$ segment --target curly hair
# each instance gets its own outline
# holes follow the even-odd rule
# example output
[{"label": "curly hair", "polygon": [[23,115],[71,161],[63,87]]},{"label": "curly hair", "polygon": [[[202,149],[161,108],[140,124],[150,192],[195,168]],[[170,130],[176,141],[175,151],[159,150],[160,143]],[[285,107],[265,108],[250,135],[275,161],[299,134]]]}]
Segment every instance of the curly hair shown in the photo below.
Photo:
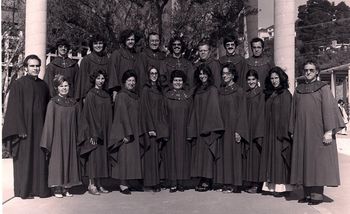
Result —
[{"label": "curly hair", "polygon": [[125,84],[127,79],[131,77],[134,77],[136,82],[137,82],[137,75],[135,71],[131,69],[130,69],[126,71],[125,71],[122,76],[122,83]]},{"label": "curly hair", "polygon": [[236,83],[239,78],[235,65],[232,63],[228,62],[224,64],[223,63],[221,70],[221,77],[223,73],[223,69],[226,68],[227,68],[230,73],[234,76],[233,81]]},{"label": "curly hair", "polygon": [[62,39],[58,39],[56,42],[56,49],[61,45],[62,45],[66,46],[69,51],[70,47],[70,42],[69,44],[68,40],[61,38]]},{"label": "curly hair", "polygon": [[[288,76],[280,67],[276,66],[272,68],[271,68],[265,80],[265,88],[264,93],[265,91],[266,98],[270,97],[273,92],[276,91],[278,92],[276,93],[282,93],[283,90],[289,88]],[[272,84],[271,79],[271,75],[274,73],[277,74],[279,78],[280,82],[280,84],[276,89]]]},{"label": "curly hair", "polygon": [[105,50],[106,46],[107,45],[106,40],[102,35],[98,34],[95,35],[94,35],[90,38],[89,43],[89,47],[92,52],[93,50],[93,43],[96,42],[102,41],[103,43],[103,50]]},{"label": "curly hair", "polygon": [[174,52],[173,47],[173,43],[176,41],[180,41],[181,45],[181,52],[182,54],[185,50],[186,45],[182,38],[178,36],[173,36],[175,37],[171,38],[168,44],[168,48],[171,54],[175,53]]},{"label": "curly hair", "polygon": [[185,71],[179,70],[176,70],[172,71],[170,78],[170,83],[172,83],[174,79],[174,78],[179,77],[177,78],[182,78],[184,84],[186,83],[187,79],[187,77],[185,73],[183,72]]},{"label": "curly hair", "polygon": [[91,82],[93,86],[95,86],[95,82],[97,77],[101,75],[103,75],[104,79],[105,77],[105,82],[103,86],[104,87],[105,87],[107,82],[108,82],[108,73],[107,75],[106,71],[100,69],[98,70],[94,70],[90,75],[90,84]]},{"label": "curly hair", "polygon": [[259,76],[257,71],[253,69],[252,69],[248,70],[248,71],[246,75],[246,79],[247,81],[249,76],[253,76],[258,80],[259,80]]},{"label": "curly hair", "polygon": [[120,34],[120,36],[119,41],[122,46],[125,47],[125,44],[127,40],[130,36],[134,35],[135,39],[135,43],[137,42],[136,33],[134,30],[128,29],[123,31]]},{"label": "curly hair", "polygon": [[225,48],[226,43],[230,42],[234,42],[235,46],[238,46],[238,42],[237,38],[233,35],[228,35],[224,37],[223,40],[223,45]]},{"label": "curly hair", "polygon": [[56,92],[58,92],[58,88],[63,82],[67,82],[68,84],[68,81],[64,76],[60,74],[56,74],[53,80],[53,85]]},{"label": "curly hair", "polygon": [[194,73],[194,84],[198,87],[200,87],[202,85],[202,81],[200,80],[199,76],[201,72],[201,71],[208,76],[208,81],[207,79],[208,85],[209,86],[214,85],[214,78],[211,70],[209,66],[205,64],[202,64],[198,66]]}]

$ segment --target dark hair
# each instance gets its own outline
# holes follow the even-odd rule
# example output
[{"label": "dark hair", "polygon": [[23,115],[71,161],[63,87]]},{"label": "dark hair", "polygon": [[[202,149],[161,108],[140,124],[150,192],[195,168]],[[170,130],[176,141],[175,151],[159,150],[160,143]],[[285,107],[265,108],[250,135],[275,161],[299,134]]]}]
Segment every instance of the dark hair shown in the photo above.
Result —
[{"label": "dark hair", "polygon": [[233,35],[228,35],[224,37],[223,40],[223,45],[225,48],[226,44],[226,43],[230,42],[234,42],[235,46],[238,46],[238,42],[236,37]]},{"label": "dark hair", "polygon": [[233,81],[236,83],[239,78],[235,65],[233,63],[228,62],[224,64],[223,64],[221,68],[221,72],[220,73],[222,77],[223,70],[224,68],[228,68],[229,72],[234,76]]},{"label": "dark hair", "polygon": [[105,77],[105,82],[103,86],[104,88],[105,86],[108,81],[108,76],[106,72],[106,71],[99,69],[98,70],[94,70],[93,73],[90,74],[90,81],[94,87],[95,85],[96,78],[100,75],[103,75],[104,79]]},{"label": "dark hair", "polygon": [[170,83],[172,83],[174,79],[175,78],[177,77],[182,78],[184,84],[186,83],[187,79],[187,77],[185,73],[183,72],[185,71],[179,70],[175,70],[173,71],[172,72],[170,78]]},{"label": "dark hair", "polygon": [[252,69],[248,70],[248,71],[246,75],[246,80],[247,80],[249,76],[253,76],[258,80],[259,80],[259,76],[257,71]]},{"label": "dark hair", "polygon": [[95,35],[94,35],[90,38],[89,43],[89,47],[91,52],[94,51],[93,48],[93,43],[95,42],[102,41],[103,43],[103,50],[105,50],[106,46],[106,40],[102,35],[98,34]]},{"label": "dark hair", "polygon": [[194,83],[197,87],[197,88],[202,85],[202,83],[199,77],[200,72],[203,71],[203,73],[207,74],[208,76],[208,86],[213,85],[214,85],[214,80],[212,72],[209,66],[205,64],[202,64],[198,66],[194,73]]},{"label": "dark hair", "polygon": [[69,51],[70,47],[70,45],[68,41],[66,39],[60,38],[62,39],[58,39],[56,42],[56,48],[57,50],[58,46],[63,45],[65,45]]},{"label": "dark hair", "polygon": [[67,83],[68,81],[64,76],[60,74],[56,74],[53,80],[53,85],[56,92],[58,92],[58,88],[62,83],[66,81]]},{"label": "dark hair", "polygon": [[160,82],[160,73],[158,69],[154,66],[153,65],[149,65],[147,70],[148,80],[149,81],[147,81],[150,86],[151,84],[150,73],[152,69],[155,69],[157,71],[158,77],[156,81],[156,86],[158,90],[158,91],[162,91],[162,88]]},{"label": "dark hair", "polygon": [[122,46],[125,47],[125,44],[127,40],[130,36],[134,35],[135,39],[135,45],[137,41],[136,36],[136,32],[134,30],[128,29],[123,31],[120,34],[120,36],[119,41]]},{"label": "dark hair", "polygon": [[176,41],[180,41],[181,45],[181,52],[182,54],[185,50],[185,47],[186,45],[182,38],[178,36],[173,36],[175,37],[171,38],[168,44],[168,48],[171,54],[173,54],[174,53],[173,48],[173,43]]},{"label": "dark hair", "polygon": [[251,47],[253,46],[253,43],[260,42],[262,46],[263,50],[264,48],[264,41],[260,38],[256,37],[252,39],[250,43]]},{"label": "dark hair", "polygon": [[305,65],[310,64],[314,65],[316,70],[319,71],[319,67],[315,60],[311,59],[307,59],[303,64],[303,67],[302,67],[304,70]]},{"label": "dark hair", "polygon": [[128,78],[133,77],[134,77],[137,83],[137,75],[135,71],[131,69],[130,69],[126,71],[125,71],[122,76],[122,83],[124,84]]},{"label": "dark hair", "polygon": [[[288,76],[280,67],[276,66],[272,68],[269,71],[268,75],[265,80],[265,90],[264,90],[266,97],[266,99],[271,96],[271,94],[275,91],[277,91],[277,93],[282,93],[283,90],[289,88],[288,77]],[[271,78],[272,73],[276,73],[279,77],[280,81],[280,85],[276,88],[272,85]]]},{"label": "dark hair", "polygon": [[32,59],[34,59],[38,61],[39,61],[39,66],[41,66],[41,60],[37,55],[31,54],[33,55],[29,55],[24,59],[23,64],[23,66],[26,67],[28,66],[28,61]]},{"label": "dark hair", "polygon": [[151,32],[148,34],[147,41],[149,41],[150,36],[155,35],[159,36],[160,41],[161,39],[161,35],[159,33],[152,31],[154,32]]},{"label": "dark hair", "polygon": [[344,104],[344,101],[341,99],[339,99],[338,102],[338,104]]}]

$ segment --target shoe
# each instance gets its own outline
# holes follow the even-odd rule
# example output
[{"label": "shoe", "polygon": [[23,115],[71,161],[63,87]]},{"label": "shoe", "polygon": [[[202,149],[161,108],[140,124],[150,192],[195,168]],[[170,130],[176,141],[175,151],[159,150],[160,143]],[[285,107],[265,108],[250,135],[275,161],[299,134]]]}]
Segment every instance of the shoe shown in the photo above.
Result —
[{"label": "shoe", "polygon": [[311,199],[306,197],[303,198],[298,200],[298,203],[309,203]]},{"label": "shoe", "polygon": [[209,187],[200,185],[195,187],[195,191],[201,192],[205,192],[209,190]]},{"label": "shoe", "polygon": [[120,190],[120,193],[127,195],[131,195],[131,190],[130,192],[129,188],[127,188],[123,190]]},{"label": "shoe", "polygon": [[73,197],[73,194],[72,194],[67,191],[65,193],[66,198],[67,197]]},{"label": "shoe", "polygon": [[169,190],[170,193],[174,193],[177,192],[177,187],[171,187]]},{"label": "shoe", "polygon": [[57,198],[63,198],[63,193],[61,192],[63,192],[61,187],[57,186],[58,187],[54,187],[54,196]]},{"label": "shoe", "polygon": [[99,187],[98,190],[98,192],[105,194],[106,194],[110,192],[102,187]]},{"label": "shoe", "polygon": [[278,198],[283,197],[283,193],[281,192],[275,192],[274,191],[273,196]]},{"label": "shoe", "polygon": [[88,187],[88,192],[93,195],[100,195],[100,194],[97,188],[95,187],[97,186],[92,185]]},{"label": "shoe", "polygon": [[241,191],[240,186],[233,186],[232,189],[232,193],[241,193]]},{"label": "shoe", "polygon": [[316,200],[310,199],[310,202],[309,200],[308,205],[317,205],[323,202],[323,200]]},{"label": "shoe", "polygon": [[184,186],[180,185],[179,186],[178,184],[177,189],[179,192],[184,192],[185,190]]},{"label": "shoe", "polygon": [[57,198],[63,198],[63,194],[59,193],[55,193],[54,196]]},{"label": "shoe", "polygon": [[233,193],[233,187],[229,186],[224,186],[222,192],[226,194],[229,193]]},{"label": "shoe", "polygon": [[258,193],[258,187],[254,186],[253,187],[246,189],[245,192],[253,194],[256,193]]},{"label": "shoe", "polygon": [[155,192],[160,192],[161,190],[161,189],[160,185],[156,185],[152,187],[152,191]]}]

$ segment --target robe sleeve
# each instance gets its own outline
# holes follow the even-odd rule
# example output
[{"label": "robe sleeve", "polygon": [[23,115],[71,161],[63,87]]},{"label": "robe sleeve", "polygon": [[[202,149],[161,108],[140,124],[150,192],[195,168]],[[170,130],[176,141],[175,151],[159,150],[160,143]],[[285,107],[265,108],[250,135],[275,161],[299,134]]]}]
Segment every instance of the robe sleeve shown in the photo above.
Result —
[{"label": "robe sleeve", "polygon": [[120,72],[119,67],[120,69],[120,54],[118,50],[115,50],[112,54],[109,60],[108,67],[107,72],[108,70],[108,90],[117,90],[121,85],[121,83],[119,81],[119,77],[118,73]]},{"label": "robe sleeve", "polygon": [[[141,98],[141,109],[140,107],[141,113],[141,134],[145,134],[148,135],[148,132],[151,131],[156,131],[155,125],[152,117],[150,109],[151,107],[149,101],[149,92],[148,88],[144,87],[142,91]],[[152,107],[155,108],[157,107]]]},{"label": "robe sleeve", "polygon": [[280,124],[278,128],[278,131],[277,136],[281,141],[284,140],[290,140],[289,135],[289,125],[291,109],[292,101],[292,96],[288,90],[285,90],[280,96],[281,107],[279,113],[279,118]]},{"label": "robe sleeve", "polygon": [[244,94],[243,90],[240,90],[239,98],[239,104],[238,121],[237,132],[248,144],[249,140],[249,136],[248,132],[249,128],[248,127],[247,108],[247,101],[245,93]]},{"label": "robe sleeve", "polygon": [[214,87],[210,87],[207,101],[206,106],[206,112],[204,117],[203,124],[201,124],[201,127],[200,134],[203,135],[213,132],[222,132],[224,129],[224,127],[221,115],[219,104],[219,97],[217,89]]},{"label": "robe sleeve", "polygon": [[40,146],[45,149],[49,152],[51,153],[51,151],[53,140],[54,134],[55,128],[54,130],[55,118],[55,105],[53,101],[50,101],[48,105],[46,113],[44,126],[43,128],[42,135],[41,139]]},{"label": "robe sleeve", "polygon": [[265,99],[262,92],[262,94],[257,97],[258,101],[258,106],[255,107],[256,110],[255,115],[257,117],[255,121],[256,121],[256,123],[251,125],[254,127],[253,130],[253,137],[252,135],[253,140],[260,138],[263,138],[265,134]]},{"label": "robe sleeve", "polygon": [[335,131],[334,133],[338,132],[340,130],[345,127],[345,125],[340,113],[336,102],[335,99],[331,93],[329,86],[325,86],[320,89],[321,90],[322,102],[322,112],[324,132],[330,131],[331,130]]}]

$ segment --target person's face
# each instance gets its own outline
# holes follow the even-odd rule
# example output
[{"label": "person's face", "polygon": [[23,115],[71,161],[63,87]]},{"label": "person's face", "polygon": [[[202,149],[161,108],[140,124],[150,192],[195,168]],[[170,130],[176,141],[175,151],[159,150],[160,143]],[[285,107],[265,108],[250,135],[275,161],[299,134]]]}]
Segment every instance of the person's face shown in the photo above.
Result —
[{"label": "person's face", "polygon": [[202,83],[206,83],[208,79],[208,75],[201,70],[199,74],[199,78]]},{"label": "person's face", "polygon": [[149,77],[152,82],[156,82],[158,78],[158,71],[154,68],[152,68],[149,73],[150,76]]},{"label": "person's face", "polygon": [[198,47],[199,53],[199,55],[200,59],[205,60],[207,60],[208,59],[210,55],[209,46],[207,45],[203,45]]},{"label": "person's face", "polygon": [[95,87],[99,89],[101,89],[103,86],[105,82],[105,77],[101,74],[100,74],[96,77],[95,82]]},{"label": "person's face", "polygon": [[257,87],[258,83],[258,81],[255,76],[248,76],[247,81],[247,85],[248,83],[249,88],[253,89]]},{"label": "person's face", "polygon": [[225,68],[223,68],[222,74],[222,78],[224,82],[225,83],[229,83],[232,79],[233,81],[234,76],[233,75],[226,66]]},{"label": "person's face", "polygon": [[65,45],[59,45],[58,48],[58,52],[59,56],[67,56],[68,52],[68,47]]},{"label": "person's face", "polygon": [[65,81],[61,83],[58,87],[58,94],[63,97],[67,96],[67,95],[69,91],[69,85],[67,81]]},{"label": "person's face", "polygon": [[40,71],[40,65],[38,60],[36,59],[29,59],[27,63],[28,63],[28,66],[26,68],[27,73],[32,76],[38,76],[38,75]]},{"label": "person's face", "polygon": [[227,42],[225,45],[226,52],[230,55],[233,55],[235,53],[236,47],[235,42],[231,41],[233,42]]},{"label": "person's face", "polygon": [[280,79],[277,73],[272,73],[270,76],[270,80],[274,88],[277,88],[280,84]]},{"label": "person's face", "polygon": [[174,41],[172,45],[173,51],[174,53],[178,55],[179,54],[181,53],[181,41],[177,40],[175,41]]},{"label": "person's face", "polygon": [[128,49],[132,49],[134,47],[135,43],[135,37],[136,36],[132,35],[131,36],[127,38],[125,44]]},{"label": "person's face", "polygon": [[318,72],[315,65],[313,64],[306,64],[304,67],[304,72],[305,76],[308,81],[312,81],[316,80],[318,73]]},{"label": "person's face", "polygon": [[135,77],[131,76],[133,77],[129,77],[126,81],[125,84],[125,88],[128,90],[132,90],[134,89],[136,84],[136,80]]},{"label": "person's face", "polygon": [[150,49],[155,50],[157,50],[159,48],[160,44],[160,40],[159,35],[150,35],[149,40],[149,45]]},{"label": "person's face", "polygon": [[173,80],[172,85],[173,83],[173,88],[176,89],[181,89],[183,86],[183,79],[180,77],[175,77]]},{"label": "person's face", "polygon": [[98,53],[102,52],[104,47],[103,41],[97,41],[93,42],[93,51],[97,52]]},{"label": "person's face", "polygon": [[263,51],[262,45],[260,41],[258,42],[253,42],[252,44],[252,48],[253,56],[258,57],[262,55]]}]

